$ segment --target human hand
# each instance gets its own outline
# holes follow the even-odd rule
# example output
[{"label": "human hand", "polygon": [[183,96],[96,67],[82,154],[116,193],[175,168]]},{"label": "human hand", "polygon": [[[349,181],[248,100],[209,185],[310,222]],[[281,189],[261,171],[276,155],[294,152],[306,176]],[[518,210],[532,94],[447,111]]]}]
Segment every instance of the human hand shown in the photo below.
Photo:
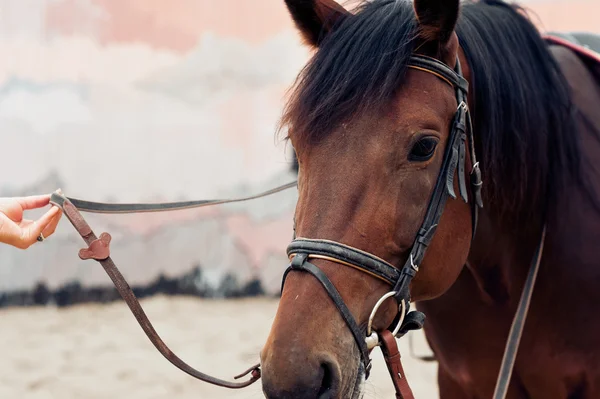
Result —
[{"label": "human hand", "polygon": [[41,233],[43,239],[47,238],[53,234],[57,226],[62,215],[62,210],[55,205],[37,220],[22,219],[24,211],[43,207],[49,204],[50,195],[42,195],[40,196],[34,196],[14,198],[0,198],[0,242],[11,245],[20,249],[26,249],[36,242]]}]

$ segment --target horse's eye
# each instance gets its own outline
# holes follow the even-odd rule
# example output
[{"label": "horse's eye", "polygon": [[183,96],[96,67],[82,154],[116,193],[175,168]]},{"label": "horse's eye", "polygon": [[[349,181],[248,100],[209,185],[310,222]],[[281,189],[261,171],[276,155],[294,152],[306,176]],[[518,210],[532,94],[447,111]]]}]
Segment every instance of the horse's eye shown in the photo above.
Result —
[{"label": "horse's eye", "polygon": [[438,139],[434,137],[424,137],[419,140],[413,147],[409,156],[409,161],[422,162],[429,160],[432,157],[434,153],[438,143]]}]

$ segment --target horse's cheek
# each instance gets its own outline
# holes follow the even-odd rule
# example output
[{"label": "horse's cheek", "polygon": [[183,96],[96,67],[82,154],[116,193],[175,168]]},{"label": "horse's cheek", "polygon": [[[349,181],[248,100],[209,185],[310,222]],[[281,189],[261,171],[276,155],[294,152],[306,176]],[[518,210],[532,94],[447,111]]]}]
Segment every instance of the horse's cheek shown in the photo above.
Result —
[{"label": "horse's cheek", "polygon": [[411,295],[414,301],[431,299],[441,296],[454,284],[466,262],[470,250],[472,226],[470,209],[468,205],[457,200],[453,200],[448,203],[440,221],[439,225],[411,287]]}]

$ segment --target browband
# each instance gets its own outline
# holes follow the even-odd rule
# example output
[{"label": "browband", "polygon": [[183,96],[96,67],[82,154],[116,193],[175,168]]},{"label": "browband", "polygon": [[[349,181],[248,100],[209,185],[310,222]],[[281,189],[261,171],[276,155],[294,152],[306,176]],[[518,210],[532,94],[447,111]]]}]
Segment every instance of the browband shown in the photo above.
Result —
[{"label": "browband", "polygon": [[[408,63],[408,67],[414,69],[420,70],[429,73],[433,74],[446,81],[450,85],[460,90],[465,93],[468,93],[469,85],[468,81],[458,73],[436,59],[431,57],[420,55],[412,55]],[[460,64],[457,59],[457,65],[460,69]]]}]

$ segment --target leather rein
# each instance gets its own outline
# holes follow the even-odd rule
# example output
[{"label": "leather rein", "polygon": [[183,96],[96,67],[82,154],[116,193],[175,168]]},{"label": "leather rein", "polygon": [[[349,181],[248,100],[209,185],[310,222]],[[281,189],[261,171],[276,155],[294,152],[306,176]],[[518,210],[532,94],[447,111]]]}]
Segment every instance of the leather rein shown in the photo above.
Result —
[{"label": "leather rein", "polygon": [[[444,156],[444,160],[421,227],[415,239],[407,260],[401,269],[369,253],[334,241],[303,238],[294,238],[286,250],[291,262],[282,279],[282,293],[287,275],[292,271],[302,271],[313,275],[321,284],[335,304],[353,336],[359,350],[366,379],[371,369],[370,353],[375,347],[380,346],[399,399],[413,399],[413,394],[404,375],[396,340],[412,330],[422,329],[426,316],[418,311],[410,311],[410,299],[409,286],[417,272],[435,232],[448,197],[457,198],[454,186],[454,175],[458,178],[459,196],[468,204],[468,197],[465,168],[467,145],[472,166],[470,174],[472,221],[472,236],[474,237],[477,225],[479,209],[483,207],[481,192],[482,184],[480,168],[476,158],[471,121],[467,104],[468,82],[464,79],[458,59],[455,71],[434,58],[413,54],[407,67],[432,74],[454,87],[458,105]],[[174,354],[156,332],[130,287],[110,257],[111,236],[106,232],[97,237],[79,211],[111,214],[122,213],[159,212],[186,209],[244,201],[264,197],[297,186],[297,182],[292,182],[260,194],[236,199],[174,202],[158,204],[114,204],[86,201],[65,196],[59,190],[51,195],[51,203],[61,208],[64,214],[89,247],[79,251],[79,257],[83,260],[93,259],[100,263],[147,336],[160,353],[172,364],[193,377],[210,384],[233,389],[245,388],[261,378],[260,363],[234,378],[238,379],[251,375],[245,382],[232,382],[213,377],[194,369]],[[393,289],[379,300],[372,311],[367,325],[360,328],[334,285],[320,269],[309,261],[314,258],[327,260],[360,270],[389,284]],[[545,234],[543,234],[532,263],[507,344],[494,399],[504,398],[509,382],[541,257]],[[399,312],[393,324],[394,328],[378,332],[372,331],[372,323],[381,304],[391,297],[398,303]]]},{"label": "leather rein", "polygon": [[93,259],[100,263],[143,330],[151,342],[162,355],[175,366],[196,379],[215,385],[227,388],[236,389],[247,387],[260,379],[261,375],[260,364],[256,364],[233,378],[237,380],[249,375],[249,380],[242,382],[232,382],[220,379],[201,372],[190,366],[171,351],[158,334],[152,325],[131,288],[113,261],[110,256],[110,243],[112,239],[109,233],[102,233],[98,238],[81,214],[79,210],[96,213],[127,213],[160,212],[203,207],[213,205],[239,202],[268,196],[297,186],[297,182],[292,182],[259,194],[242,198],[226,200],[208,200],[175,202],[156,204],[114,204],[86,201],[67,197],[59,190],[52,194],[50,202],[62,209],[64,214],[84,240],[88,247],[79,251],[79,257],[83,260]]}]

